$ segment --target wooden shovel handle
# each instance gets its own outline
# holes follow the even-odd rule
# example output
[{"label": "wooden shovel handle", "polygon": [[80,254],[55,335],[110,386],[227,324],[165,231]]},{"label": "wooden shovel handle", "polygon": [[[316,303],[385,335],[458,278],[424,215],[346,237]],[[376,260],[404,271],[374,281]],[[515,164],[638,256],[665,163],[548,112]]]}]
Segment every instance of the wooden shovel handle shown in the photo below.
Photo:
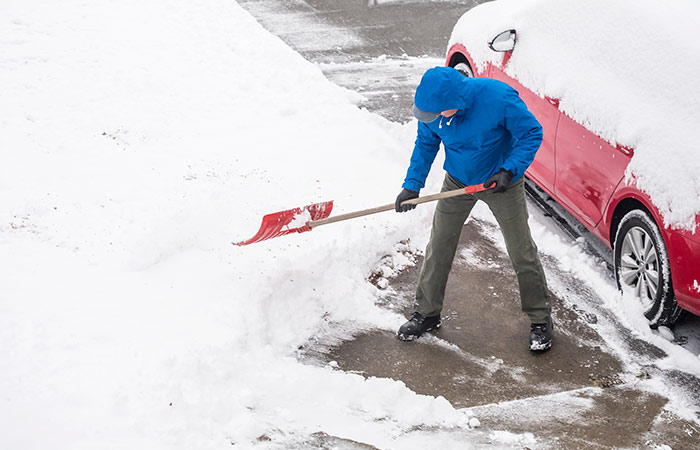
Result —
[{"label": "wooden shovel handle", "polygon": [[[377,207],[348,213],[315,221],[308,222],[308,226],[313,229],[318,226],[342,221],[355,218],[395,209],[395,204],[393,203]],[[453,190],[416,198],[404,201],[402,205],[407,204],[411,204],[415,205],[435,201],[441,199],[480,192],[486,190],[482,185],[471,185],[461,189]]]}]

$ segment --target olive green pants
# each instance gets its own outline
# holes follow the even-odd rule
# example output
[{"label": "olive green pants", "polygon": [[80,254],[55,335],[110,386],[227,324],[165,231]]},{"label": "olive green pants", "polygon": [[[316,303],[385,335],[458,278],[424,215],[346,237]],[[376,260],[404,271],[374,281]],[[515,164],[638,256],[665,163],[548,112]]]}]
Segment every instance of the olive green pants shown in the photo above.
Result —
[{"label": "olive green pants", "polygon": [[[550,317],[551,309],[550,298],[543,269],[538,256],[536,245],[532,239],[528,223],[528,216],[523,178],[514,181],[504,193],[495,193],[489,190],[470,195],[466,195],[439,200],[434,215],[431,236],[425,252],[425,257],[418,284],[415,302],[415,310],[424,316],[440,315],[443,305],[446,285],[458,244],[462,228],[472,209],[478,200],[483,200],[488,206],[497,220],[505,240],[507,251],[518,279],[522,309],[529,317],[532,323],[544,323]],[[459,189],[465,186],[447,174],[443,184],[442,191]]]}]

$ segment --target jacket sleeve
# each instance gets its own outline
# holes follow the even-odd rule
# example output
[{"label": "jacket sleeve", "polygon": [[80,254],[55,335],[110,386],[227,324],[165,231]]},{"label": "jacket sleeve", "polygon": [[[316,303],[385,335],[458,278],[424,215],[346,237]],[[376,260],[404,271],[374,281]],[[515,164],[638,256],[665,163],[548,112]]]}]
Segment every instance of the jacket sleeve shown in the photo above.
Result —
[{"label": "jacket sleeve", "polygon": [[407,174],[402,187],[408,189],[418,192],[425,186],[425,181],[439,149],[441,140],[425,123],[419,122],[418,127],[418,131],[413,152]]},{"label": "jacket sleeve", "polygon": [[533,115],[519,96],[516,90],[508,88],[504,97],[505,103],[505,113],[504,126],[516,140],[511,153],[503,164],[503,168],[512,172],[515,178],[521,177],[534,159],[537,151],[542,143],[543,135],[542,126]]}]

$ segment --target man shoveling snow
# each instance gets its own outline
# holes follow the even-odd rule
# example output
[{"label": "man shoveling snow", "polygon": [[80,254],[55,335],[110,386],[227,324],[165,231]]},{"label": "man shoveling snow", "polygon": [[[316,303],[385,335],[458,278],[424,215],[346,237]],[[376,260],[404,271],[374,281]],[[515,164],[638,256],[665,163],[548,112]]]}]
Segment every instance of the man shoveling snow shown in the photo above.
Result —
[{"label": "man shoveling snow", "polygon": [[534,158],[543,138],[542,127],[520,98],[517,92],[505,83],[485,78],[467,78],[453,67],[434,67],[425,73],[415,93],[413,113],[419,121],[417,137],[403,189],[396,199],[395,208],[398,213],[413,209],[416,205],[401,203],[418,197],[442,142],[445,149],[445,179],[441,191],[459,189],[478,182],[494,189],[469,195],[441,199],[437,204],[431,233],[418,283],[413,315],[397,332],[402,340],[416,339],[424,333],[439,327],[446,285],[463,225],[478,200],[486,202],[500,226],[512,264],[517,274],[523,310],[531,320],[530,350],[538,351],[551,348],[553,329],[550,298],[544,273],[529,228],[523,174]]}]

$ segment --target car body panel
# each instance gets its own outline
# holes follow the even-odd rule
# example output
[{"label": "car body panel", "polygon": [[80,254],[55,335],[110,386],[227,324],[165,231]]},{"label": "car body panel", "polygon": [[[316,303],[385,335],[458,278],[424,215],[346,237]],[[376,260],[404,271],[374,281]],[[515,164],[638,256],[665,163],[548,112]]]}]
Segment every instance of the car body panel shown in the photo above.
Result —
[{"label": "car body panel", "polygon": [[694,230],[679,230],[682,236],[697,243],[700,243],[700,214],[697,214],[695,220],[695,226]]},{"label": "car body panel", "polygon": [[[603,214],[603,219],[595,228],[595,234],[601,238],[610,248],[612,248],[615,235],[617,230],[612,228],[614,220],[614,216],[617,211],[624,209],[622,205],[623,201],[632,200],[641,205],[650,212],[655,222],[658,223],[660,215],[648,197],[631,184],[624,183],[621,181],[616,188]],[[660,228],[661,234],[665,238],[664,229]]]},{"label": "car body panel", "polygon": [[559,150],[556,155],[557,177],[554,190],[558,199],[576,212],[589,227],[597,225],[615,189],[622,179],[631,157],[596,135],[564,114],[561,114],[556,136],[556,146]]},{"label": "car body panel", "polygon": [[700,316],[700,303],[698,299],[700,296],[700,277],[699,273],[700,267],[700,244],[683,236],[683,234],[676,231],[671,231],[667,241],[667,246],[669,254],[674,291],[678,305],[682,308],[695,314]]}]

